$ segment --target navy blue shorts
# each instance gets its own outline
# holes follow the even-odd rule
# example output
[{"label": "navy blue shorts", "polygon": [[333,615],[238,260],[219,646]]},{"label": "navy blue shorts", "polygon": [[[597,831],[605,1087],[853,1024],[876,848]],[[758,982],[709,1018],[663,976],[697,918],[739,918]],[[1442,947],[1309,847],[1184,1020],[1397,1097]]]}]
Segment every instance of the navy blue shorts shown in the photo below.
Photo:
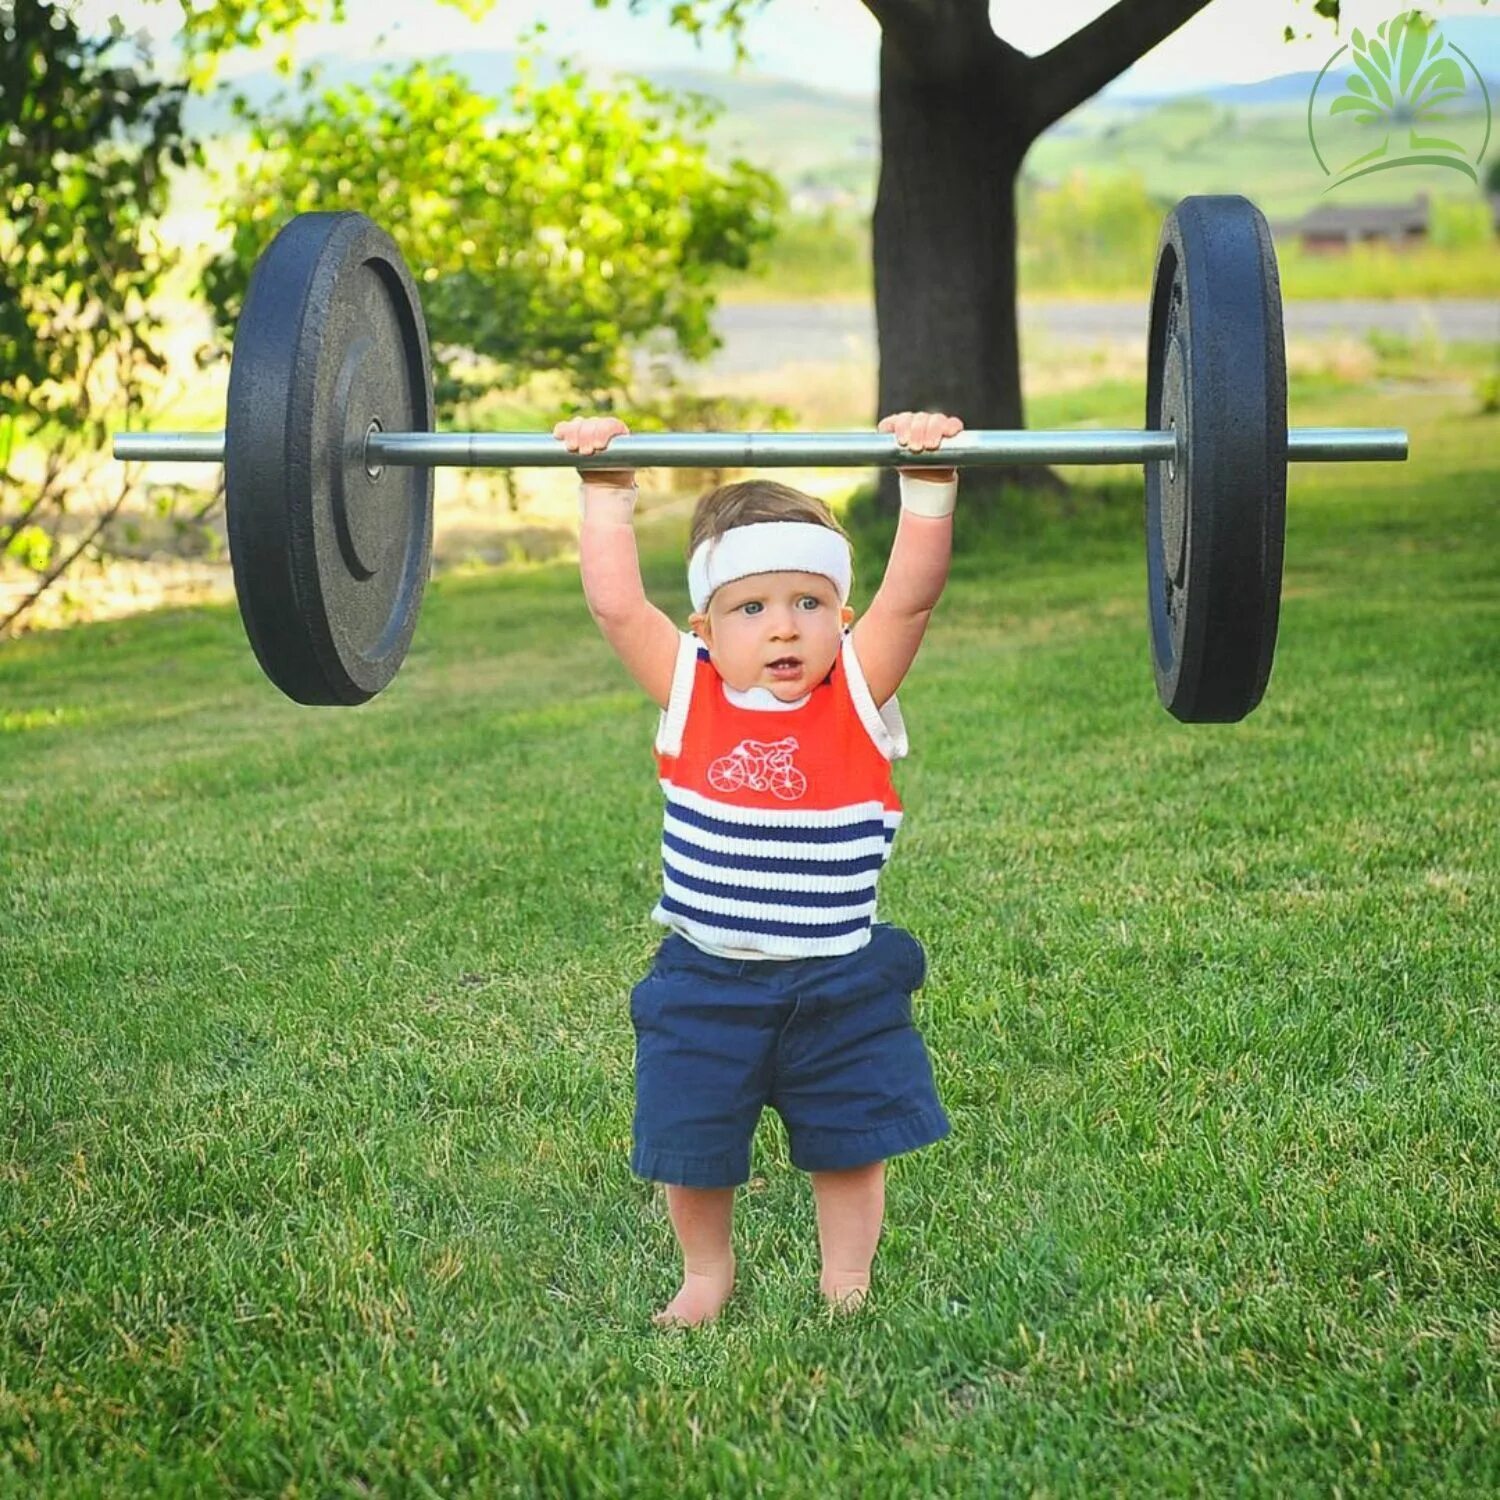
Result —
[{"label": "navy blue shorts", "polygon": [[912,1150],[945,1138],[952,1128],[936,1093],[930,1059],[912,1019],[911,993],[926,979],[926,956],[918,940],[897,925],[875,923],[870,943],[853,954],[790,960],[734,960],[706,953],[675,932],[663,938],[650,971],[631,992],[631,1018],[636,1034],[636,1097],[630,1170],[642,1178],[695,1187],[733,1187],[749,1180],[751,1141],[764,1105],[773,1107],[786,1125],[793,1165],[807,1171],[846,1169]]}]

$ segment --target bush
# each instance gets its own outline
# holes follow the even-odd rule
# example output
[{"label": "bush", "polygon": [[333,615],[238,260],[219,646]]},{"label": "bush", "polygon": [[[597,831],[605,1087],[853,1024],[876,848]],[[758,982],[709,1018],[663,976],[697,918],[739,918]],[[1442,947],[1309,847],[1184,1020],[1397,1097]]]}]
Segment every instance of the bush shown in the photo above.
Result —
[{"label": "bush", "polygon": [[770,175],[737,159],[723,170],[712,163],[700,136],[718,109],[700,95],[672,96],[643,79],[619,81],[607,91],[590,88],[581,69],[564,64],[555,83],[538,84],[536,57],[524,53],[501,115],[454,70],[414,63],[404,73],[384,72],[369,89],[351,84],[304,103],[299,116],[264,111],[250,118],[252,150],[238,166],[235,190],[220,210],[232,244],[205,268],[204,285],[216,321],[225,337],[235,325],[254,264],[276,231],[296,211],[357,208],[392,234],[418,281],[433,354],[436,402],[442,409],[483,394],[495,377],[475,383],[459,352],[493,363],[502,384],[516,384],[539,372],[563,372],[578,395],[596,406],[608,402],[628,379],[633,344],[663,330],[688,357],[705,358],[720,342],[712,327],[713,279],[724,268],[745,269],[771,235],[785,196]]},{"label": "bush", "polygon": [[1150,284],[1163,217],[1171,206],[1149,194],[1139,173],[1095,177],[1076,169],[1061,186],[1024,189],[1018,200],[1018,280],[1023,290],[1046,290],[1085,286],[1102,289],[1127,288],[1135,291]]},{"label": "bush", "polygon": [[1431,203],[1430,240],[1434,246],[1445,249],[1465,249],[1485,245],[1495,238],[1494,212],[1487,200],[1468,198],[1438,198]]}]

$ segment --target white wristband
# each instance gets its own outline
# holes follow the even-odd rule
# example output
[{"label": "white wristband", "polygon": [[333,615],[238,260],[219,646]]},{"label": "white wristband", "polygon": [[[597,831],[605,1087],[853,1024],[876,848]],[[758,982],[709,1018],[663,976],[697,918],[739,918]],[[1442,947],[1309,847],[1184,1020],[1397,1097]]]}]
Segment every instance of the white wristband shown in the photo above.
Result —
[{"label": "white wristband", "polygon": [[632,525],[638,494],[637,486],[624,487],[581,482],[579,494],[579,516],[581,521],[596,521]]},{"label": "white wristband", "polygon": [[940,518],[955,512],[958,484],[957,478],[944,481],[932,481],[901,473],[899,477],[900,502],[903,508],[924,516]]}]

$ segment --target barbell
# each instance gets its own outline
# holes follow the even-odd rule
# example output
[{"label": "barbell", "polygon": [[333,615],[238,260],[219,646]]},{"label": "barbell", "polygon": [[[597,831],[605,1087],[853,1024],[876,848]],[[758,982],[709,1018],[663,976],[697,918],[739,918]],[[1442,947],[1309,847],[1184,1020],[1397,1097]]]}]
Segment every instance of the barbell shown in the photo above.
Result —
[{"label": "barbell", "polygon": [[314,705],[363,703],[390,683],[409,648],[431,564],[433,467],[858,467],[1140,463],[1144,466],[1148,609],[1154,673],[1161,703],[1182,722],[1236,722],[1258,705],[1268,680],[1278,627],[1288,461],[1404,461],[1409,438],[1403,429],[1287,428],[1285,352],[1279,279],[1270,227],[1248,199],[1230,195],[1186,197],[1167,217],[1159,241],[1149,320],[1145,430],[965,431],[922,458],[902,448],[891,434],[862,432],[645,434],[614,439],[604,453],[577,455],[548,434],[435,432],[429,344],[416,284],[390,236],[359,212],[301,213],[282,228],[255,264],[233,342],[225,429],[215,433],[116,433],[113,454],[122,461],[223,462],[231,567],[245,630],[265,674],[293,701]]}]

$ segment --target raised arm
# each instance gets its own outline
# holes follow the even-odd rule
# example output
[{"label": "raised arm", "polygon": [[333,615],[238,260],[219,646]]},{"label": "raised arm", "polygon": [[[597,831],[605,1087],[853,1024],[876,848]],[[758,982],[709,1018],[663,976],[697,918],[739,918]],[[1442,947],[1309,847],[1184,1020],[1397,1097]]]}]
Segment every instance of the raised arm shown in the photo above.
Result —
[{"label": "raised arm", "polygon": [[[952,552],[953,514],[956,505],[957,475],[953,469],[901,468],[899,477],[901,507],[897,530],[882,583],[852,633],[853,649],[877,707],[882,706],[895,692],[916,656],[932,613],[947,582]],[[963,428],[959,419],[936,414],[904,413],[881,420],[880,430],[891,431],[915,452],[939,447],[943,436],[954,436]]]},{"label": "raised arm", "polygon": [[870,607],[878,600],[894,612],[909,615],[929,614],[940,598],[947,581],[951,560],[954,518],[952,508],[943,513],[943,506],[951,506],[957,490],[957,480],[930,481],[903,472],[899,479],[901,506],[897,529],[881,585]]},{"label": "raised arm", "polygon": [[636,486],[621,487],[584,480],[580,488],[580,572],[585,595],[592,616],[597,620],[623,618],[638,614],[647,603],[633,528],[633,516],[637,495]]},{"label": "raised arm", "polygon": [[[633,522],[637,493],[633,471],[580,471],[580,571],[589,612],[628,670],[660,708],[667,707],[680,634],[668,616],[647,600],[640,572]],[[592,452],[607,445],[610,436],[628,431],[617,419],[591,419],[558,424],[553,433],[575,451]]]}]

